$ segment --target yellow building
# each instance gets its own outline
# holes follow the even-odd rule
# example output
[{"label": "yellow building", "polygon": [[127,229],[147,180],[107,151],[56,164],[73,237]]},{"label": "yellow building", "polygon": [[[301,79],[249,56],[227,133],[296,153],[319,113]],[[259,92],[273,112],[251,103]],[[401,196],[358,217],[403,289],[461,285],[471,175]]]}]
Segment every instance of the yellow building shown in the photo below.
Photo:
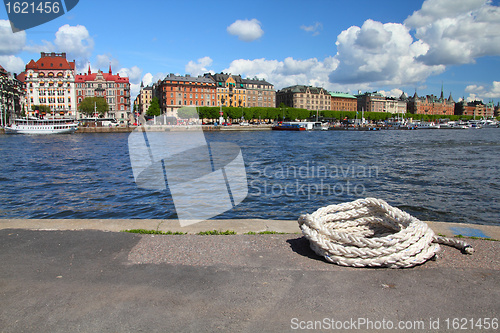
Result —
[{"label": "yellow building", "polygon": [[205,77],[210,78],[215,81],[216,85],[216,94],[217,106],[240,107],[247,107],[247,92],[243,80],[240,75],[233,75],[221,73],[217,74],[205,74]]}]

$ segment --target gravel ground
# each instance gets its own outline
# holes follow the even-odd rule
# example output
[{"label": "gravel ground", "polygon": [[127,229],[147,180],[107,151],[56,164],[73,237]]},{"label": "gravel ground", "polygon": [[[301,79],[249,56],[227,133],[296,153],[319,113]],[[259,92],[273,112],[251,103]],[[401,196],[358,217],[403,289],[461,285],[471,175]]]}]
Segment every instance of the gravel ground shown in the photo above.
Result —
[{"label": "gravel ground", "polygon": [[[129,254],[128,258],[131,264],[164,264],[198,266],[272,267],[290,270],[348,270],[353,268],[338,266],[327,262],[310,250],[308,241],[299,234],[278,234],[276,235],[227,235],[221,236],[183,235],[141,235],[141,239]],[[471,239],[465,240],[474,247],[475,251],[473,255],[466,255],[454,248],[442,245],[437,260],[431,260],[413,269],[424,269],[441,267],[462,268],[472,269],[481,268],[500,270],[500,242]]]},{"label": "gravel ground", "polygon": [[[500,311],[500,266],[499,259],[500,241],[469,240],[477,251],[472,255],[463,255],[456,249],[443,246],[439,259],[408,269],[374,269],[342,267],[327,262],[312,252],[306,239],[297,234],[204,236],[194,235],[148,235],[95,231],[38,231],[5,229],[0,231],[0,332],[49,332],[53,333],[84,332],[298,332],[310,322],[334,320],[348,322],[365,318],[370,321],[412,324],[417,321],[424,326],[405,330],[412,332],[452,331],[447,324],[455,318],[476,322],[485,318],[498,318]],[[384,330],[361,327],[356,332],[376,332]],[[469,325],[467,331],[482,331]]]}]

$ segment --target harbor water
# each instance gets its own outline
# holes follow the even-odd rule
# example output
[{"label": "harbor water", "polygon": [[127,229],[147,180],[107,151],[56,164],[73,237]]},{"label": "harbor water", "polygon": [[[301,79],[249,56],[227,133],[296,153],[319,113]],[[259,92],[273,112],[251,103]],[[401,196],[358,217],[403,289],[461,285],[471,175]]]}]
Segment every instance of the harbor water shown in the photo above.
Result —
[{"label": "harbor water", "polygon": [[[423,220],[495,225],[500,225],[500,129],[486,128],[461,130],[372,131],[368,132],[345,131],[292,132],[264,131],[204,132],[207,142],[229,142],[241,147],[248,183],[248,196],[239,204],[214,219],[246,219],[250,218],[296,220],[300,214],[312,212],[321,207],[367,197],[381,198]],[[141,188],[135,183],[129,155],[128,140],[129,133],[79,133],[70,135],[31,136],[27,135],[0,135],[0,218],[93,219],[169,219],[177,217],[170,190],[150,190]]]}]

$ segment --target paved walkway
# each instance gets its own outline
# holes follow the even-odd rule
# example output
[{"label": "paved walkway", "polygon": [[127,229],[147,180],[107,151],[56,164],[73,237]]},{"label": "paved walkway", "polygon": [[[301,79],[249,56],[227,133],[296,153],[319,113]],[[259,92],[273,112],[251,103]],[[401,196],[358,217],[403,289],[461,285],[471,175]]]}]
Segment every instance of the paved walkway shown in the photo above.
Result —
[{"label": "paved walkway", "polygon": [[[483,326],[498,323],[500,308],[500,242],[474,239],[467,240],[477,249],[473,255],[463,255],[456,249],[443,246],[438,259],[410,269],[358,269],[333,265],[316,256],[309,248],[307,240],[299,234],[210,236],[190,235],[177,236],[143,235],[97,230],[66,230],[71,229],[85,229],[83,220],[52,221],[52,231],[41,221],[0,220],[0,233],[0,332],[292,332],[313,328],[329,331],[335,326],[340,331],[373,332],[391,328],[405,328],[407,332],[454,331],[457,324],[471,332],[486,331]],[[249,221],[227,225],[198,224],[197,228],[245,231],[250,228]],[[102,229],[140,227],[147,228],[152,221],[121,221],[106,222],[107,227]],[[278,228],[268,220],[253,226],[254,231]],[[462,227],[480,231],[493,238],[495,229],[461,225]],[[295,221],[285,225],[298,232]],[[159,228],[174,226],[164,221]],[[87,221],[89,228],[99,221]]]}]

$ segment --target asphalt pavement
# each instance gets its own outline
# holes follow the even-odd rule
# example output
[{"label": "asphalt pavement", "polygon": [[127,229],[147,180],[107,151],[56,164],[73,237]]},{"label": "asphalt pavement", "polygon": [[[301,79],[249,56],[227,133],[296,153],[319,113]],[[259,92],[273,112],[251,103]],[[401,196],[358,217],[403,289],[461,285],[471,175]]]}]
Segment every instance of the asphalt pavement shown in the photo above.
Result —
[{"label": "asphalt pavement", "polygon": [[98,230],[35,230],[11,228],[6,221],[0,228],[0,296],[0,332],[251,332],[342,331],[373,332],[403,329],[409,332],[455,331],[462,328],[472,332],[495,332],[500,318],[500,242],[476,239],[467,239],[476,250],[473,255],[465,255],[453,248],[443,246],[437,259],[409,269],[375,269],[342,267],[326,262],[311,251],[307,240],[297,233],[258,235],[203,236],[199,235],[144,235]]}]

